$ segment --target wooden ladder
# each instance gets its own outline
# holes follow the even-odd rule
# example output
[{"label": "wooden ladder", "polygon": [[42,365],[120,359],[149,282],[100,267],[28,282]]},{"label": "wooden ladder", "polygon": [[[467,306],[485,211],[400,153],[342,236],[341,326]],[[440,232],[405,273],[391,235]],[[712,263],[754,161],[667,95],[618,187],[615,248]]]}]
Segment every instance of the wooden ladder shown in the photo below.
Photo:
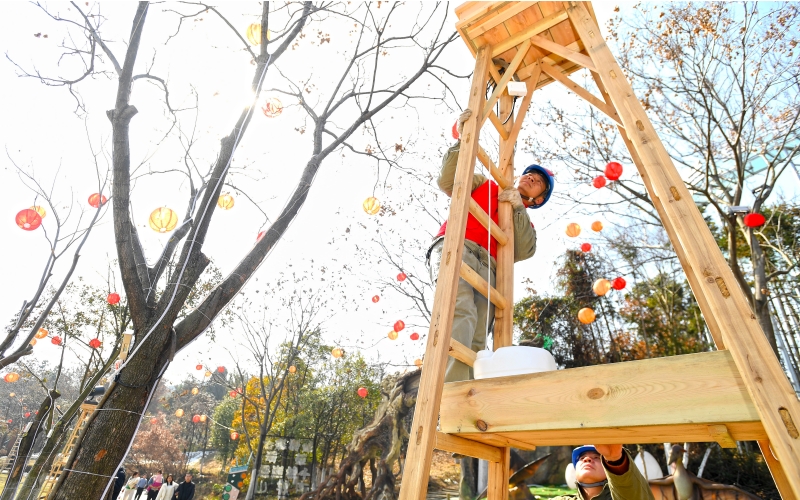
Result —
[{"label": "wooden ladder", "polygon": [[6,474],[10,475],[15,461],[18,455],[20,444],[26,433],[24,431],[20,431],[16,439],[14,444],[6,457],[6,461],[3,466],[0,470],[0,474]]},{"label": "wooden ladder", "polygon": [[[560,445],[715,441],[728,448],[738,440],[757,440],[783,499],[800,498],[800,403],[713,237],[622,70],[601,35],[591,5],[583,2],[468,2],[456,8],[458,31],[476,59],[468,106],[474,112],[464,126],[446,233],[419,391],[401,485],[401,500],[425,499],[433,448],[489,460],[488,499],[508,499],[510,448],[533,449],[537,445]],[[477,157],[501,187],[513,185],[514,146],[534,91],[556,81],[615,121],[687,276],[718,351],[528,375],[443,384],[448,355],[472,366],[476,353],[451,338],[457,284],[461,277],[486,296],[490,285],[462,262],[464,230],[469,212],[486,226],[498,242],[497,289],[490,292],[496,311],[494,349],[512,344],[513,240],[512,209],[508,203],[500,203],[497,226],[471,198],[472,177]],[[497,163],[478,144],[482,126],[488,118],[501,138]],[[513,99],[505,90],[513,77],[526,84],[527,92],[513,121]],[[602,95],[598,97],[571,80],[568,74],[587,68]],[[490,78],[496,88],[487,100],[485,93]],[[492,109],[499,102],[499,114]]]},{"label": "wooden ladder", "polygon": [[38,500],[46,500],[63,469],[67,460],[71,454],[81,432],[85,427],[88,420],[97,407],[96,404],[83,403],[80,408],[81,412],[76,423],[71,432],[60,454],[55,457],[50,472],[45,479],[44,483],[38,494]]}]

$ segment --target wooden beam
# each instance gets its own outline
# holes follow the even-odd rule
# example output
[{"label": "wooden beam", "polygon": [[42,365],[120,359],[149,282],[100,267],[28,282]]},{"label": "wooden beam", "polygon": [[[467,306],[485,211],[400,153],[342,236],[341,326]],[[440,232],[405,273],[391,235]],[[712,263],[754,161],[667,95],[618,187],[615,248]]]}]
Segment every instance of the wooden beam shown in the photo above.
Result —
[{"label": "wooden beam", "polygon": [[500,448],[499,448],[463,438],[458,436],[437,432],[436,437],[436,449],[480,459],[486,460],[490,462],[500,462],[502,459],[502,453]]},{"label": "wooden beam", "polygon": [[525,40],[520,46],[515,56],[509,64],[501,78],[501,79],[496,85],[492,94],[485,104],[483,111],[483,117],[487,116],[488,112],[490,111],[501,95],[505,91],[508,84],[511,80],[523,59],[527,54],[531,46],[530,40]]},{"label": "wooden beam", "polygon": [[[401,486],[400,500],[414,500],[426,498],[429,474],[436,437],[440,403],[449,351],[458,282],[461,270],[464,242],[473,173],[477,154],[480,130],[478,113],[473,113],[464,126],[447,224],[452,228],[445,236],[430,325],[426,346],[425,367],[422,371]],[[480,48],[476,56],[476,63],[472,78],[468,107],[474,110],[480,110],[485,99],[485,86],[491,61],[490,48]]]},{"label": "wooden beam", "polygon": [[770,444],[768,440],[759,440],[758,443],[765,461],[767,464],[772,476],[781,496],[782,500],[792,500],[796,499],[792,492],[791,486],[780,463],[774,455],[770,447]]},{"label": "wooden beam", "polygon": [[476,358],[476,353],[470,348],[452,338],[450,340],[449,355],[454,358],[471,367],[474,366]]},{"label": "wooden beam", "polygon": [[[552,66],[556,66],[560,68],[565,75],[579,70],[583,68],[572,61],[562,61],[563,64],[558,64],[555,60],[548,56],[548,57],[543,58],[539,61],[548,63]],[[537,69],[535,65],[528,65],[518,71],[517,75],[520,80],[527,80]],[[564,47],[573,50],[579,50],[582,48],[578,40]],[[563,63],[568,63],[568,65]]]},{"label": "wooden beam", "polygon": [[737,448],[736,442],[730,434],[727,427],[723,424],[716,424],[714,425],[709,425],[708,430],[712,440],[718,443],[723,448]]},{"label": "wooden beam", "polygon": [[510,462],[510,447],[501,448],[501,460],[497,462],[489,462],[488,473],[487,496],[487,500],[508,500],[509,496]]},{"label": "wooden beam", "polygon": [[502,190],[513,184],[513,182],[505,178],[486,152],[483,148],[479,146],[478,155],[477,154],[478,159],[490,172],[495,181]]},{"label": "wooden beam", "polygon": [[551,28],[557,24],[566,20],[568,17],[566,10],[562,10],[551,14],[530,25],[529,27],[515,34],[492,47],[492,57],[496,57],[535,35],[537,35]]},{"label": "wooden beam", "polygon": [[[530,78],[526,80],[527,92],[520,106],[518,114],[509,132],[509,141],[515,143],[517,139],[532,99],[533,94],[536,89],[536,84],[541,73],[541,62],[535,65],[537,69]],[[503,154],[499,160],[501,172],[509,172],[513,173],[513,168],[508,168],[513,159],[515,148],[511,147],[503,148]]]},{"label": "wooden beam", "polygon": [[619,126],[624,126],[617,112],[613,106],[607,104],[596,97],[588,91],[567,77],[558,69],[543,63],[541,66],[542,71],[565,86],[571,91],[581,97],[614,121]]},{"label": "wooden beam", "polygon": [[786,377],[747,300],[697,207],[631,86],[602,37],[595,21],[581,2],[568,2],[568,13],[576,32],[582,40],[619,114],[630,140],[641,159],[646,174],[650,177],[652,190],[648,193],[651,199],[660,198],[675,232],[674,247],[681,246],[687,258],[686,274],[695,273],[695,283],[700,285],[695,294],[705,296],[705,300],[697,300],[705,317],[714,317],[766,431],[773,450],[779,460],[796,496],[800,497],[800,402]]},{"label": "wooden beam", "polygon": [[493,28],[501,24],[507,20],[533,5],[528,2],[513,2],[510,7],[503,11],[491,16],[488,16],[471,24],[466,30],[469,37],[474,39]]},{"label": "wooden beam", "polygon": [[591,59],[587,56],[550,40],[544,37],[535,34],[530,40],[535,45],[551,52],[561,57],[571,61],[595,72],[597,71]]},{"label": "wooden beam", "polygon": [[733,423],[760,425],[758,415],[729,351],[710,352],[601,365],[525,375],[449,383],[444,389],[440,414],[441,431],[450,433],[478,432],[476,424],[479,420],[485,423],[486,432],[508,433],[520,431],[557,432],[572,433],[576,431],[681,425],[695,426],[692,431],[702,432],[704,442],[709,440],[708,425],[725,423],[736,438]]},{"label": "wooden beam", "polygon": [[483,227],[488,229],[492,236],[500,246],[508,244],[508,237],[480,206],[475,200],[471,198],[469,208],[470,213],[483,225]]},{"label": "wooden beam", "polygon": [[[508,309],[508,300],[500,294],[495,288],[490,286],[484,278],[466,264],[462,262],[460,270],[460,277],[472,286],[480,293],[486,297],[499,309],[504,310]],[[491,289],[491,295],[489,292]]]},{"label": "wooden beam", "polygon": [[493,110],[489,110],[489,111],[486,115],[495,127],[495,128],[502,139],[508,139],[508,133],[505,129],[503,124],[494,112]]},{"label": "wooden beam", "polygon": [[[490,64],[490,70],[489,68],[490,74],[496,85],[502,78],[494,64]],[[485,116],[484,119],[485,121]]]}]

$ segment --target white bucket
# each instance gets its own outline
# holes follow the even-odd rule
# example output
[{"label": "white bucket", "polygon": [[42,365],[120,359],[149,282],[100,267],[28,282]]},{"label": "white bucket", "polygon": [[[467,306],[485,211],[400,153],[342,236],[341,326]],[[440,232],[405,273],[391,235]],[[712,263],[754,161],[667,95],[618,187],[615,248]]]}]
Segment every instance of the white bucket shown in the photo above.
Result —
[{"label": "white bucket", "polygon": [[545,349],[525,346],[510,346],[500,348],[495,351],[483,350],[479,351],[473,368],[475,380],[480,379],[553,371],[557,370],[557,365],[551,353]]}]

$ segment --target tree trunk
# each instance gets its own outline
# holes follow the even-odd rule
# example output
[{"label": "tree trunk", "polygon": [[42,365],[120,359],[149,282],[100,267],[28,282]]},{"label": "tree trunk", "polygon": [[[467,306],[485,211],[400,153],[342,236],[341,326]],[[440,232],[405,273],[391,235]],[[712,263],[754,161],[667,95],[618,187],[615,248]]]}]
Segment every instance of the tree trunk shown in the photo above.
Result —
[{"label": "tree trunk", "polygon": [[775,354],[779,357],[778,349],[770,311],[768,293],[768,282],[766,274],[765,257],[757,237],[753,236],[751,228],[751,234],[749,239],[754,278],[753,311]]},{"label": "tree trunk", "polygon": [[52,389],[43,400],[36,415],[29,428],[20,442],[16,460],[11,470],[8,477],[0,499],[3,500],[11,500],[15,498],[16,492],[19,482],[28,460],[29,454],[37,437],[41,431],[46,417],[49,411],[53,408],[55,399],[60,398],[60,393]]}]

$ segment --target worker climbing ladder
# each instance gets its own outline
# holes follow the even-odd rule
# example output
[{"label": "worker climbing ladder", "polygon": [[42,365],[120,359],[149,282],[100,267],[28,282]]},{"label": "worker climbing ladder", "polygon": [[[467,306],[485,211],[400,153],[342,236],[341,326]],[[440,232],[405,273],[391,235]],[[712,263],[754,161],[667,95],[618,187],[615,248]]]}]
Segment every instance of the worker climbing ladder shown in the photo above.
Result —
[{"label": "worker climbing ladder", "polygon": [[[800,498],[800,403],[708,228],[629,83],[601,35],[591,5],[583,2],[468,2],[457,7],[457,29],[476,59],[468,106],[474,112],[464,125],[448,221],[449,228],[462,228],[446,232],[425,357],[401,487],[401,500],[425,499],[433,448],[489,460],[488,500],[507,499],[510,448],[533,449],[537,445],[687,442],[717,441],[722,447],[734,447],[736,441],[757,440],[783,499]],[[513,185],[513,156],[515,143],[535,91],[554,81],[562,84],[614,121],[640,174],[689,281],[718,351],[525,375],[443,384],[448,354],[472,367],[476,353],[451,338],[457,283],[461,277],[496,305],[494,348],[512,345],[513,240],[510,204],[500,203],[498,225],[472,200],[470,188],[477,157],[501,187]],[[471,212],[498,240],[496,290],[461,261],[465,226]],[[487,119],[500,135],[497,165],[479,145],[480,130]],[[598,97],[568,78],[569,73],[588,68],[602,96]],[[524,82],[527,92],[515,118],[513,99],[505,90],[511,80]],[[490,81],[495,89],[487,100],[486,89]]]}]

